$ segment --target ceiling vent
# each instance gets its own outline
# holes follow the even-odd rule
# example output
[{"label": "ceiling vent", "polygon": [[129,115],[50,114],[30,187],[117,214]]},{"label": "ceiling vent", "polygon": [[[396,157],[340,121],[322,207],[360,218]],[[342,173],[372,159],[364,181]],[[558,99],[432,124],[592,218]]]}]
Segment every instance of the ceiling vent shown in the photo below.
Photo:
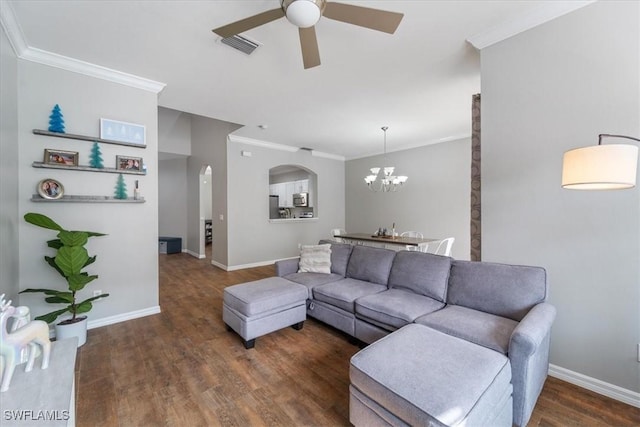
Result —
[{"label": "ceiling vent", "polygon": [[221,39],[222,43],[248,55],[250,55],[254,50],[260,46],[259,44],[239,35],[233,35],[233,36]]}]

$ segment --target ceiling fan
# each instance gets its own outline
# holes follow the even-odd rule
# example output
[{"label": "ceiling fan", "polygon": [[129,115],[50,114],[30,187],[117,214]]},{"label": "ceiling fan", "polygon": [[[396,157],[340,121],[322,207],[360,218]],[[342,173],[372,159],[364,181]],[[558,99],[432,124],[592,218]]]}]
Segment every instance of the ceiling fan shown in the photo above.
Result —
[{"label": "ceiling fan", "polygon": [[267,11],[258,14],[212,30],[215,33],[223,38],[227,38],[278,19],[284,17],[299,28],[299,33],[304,66],[305,70],[320,65],[320,58],[316,35],[314,26],[322,16],[331,19],[391,34],[395,32],[403,17],[402,13],[391,12],[382,10],[322,0],[281,0],[281,7]]}]

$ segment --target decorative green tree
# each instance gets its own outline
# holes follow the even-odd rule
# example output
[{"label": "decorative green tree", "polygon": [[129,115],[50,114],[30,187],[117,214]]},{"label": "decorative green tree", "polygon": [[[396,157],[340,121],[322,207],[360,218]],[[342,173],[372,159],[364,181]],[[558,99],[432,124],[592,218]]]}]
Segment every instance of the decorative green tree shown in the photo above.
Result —
[{"label": "decorative green tree", "polygon": [[52,112],[49,118],[49,127],[48,129],[50,132],[65,133],[65,129],[63,115],[60,108],[57,103],[52,110]]},{"label": "decorative green tree", "polygon": [[126,185],[122,174],[119,174],[115,190],[114,198],[117,199],[127,199]]},{"label": "decorative green tree", "polygon": [[91,150],[89,166],[93,168],[97,168],[101,169],[104,168],[102,157],[101,158],[101,153],[100,148],[97,142],[94,142],[94,143]]}]

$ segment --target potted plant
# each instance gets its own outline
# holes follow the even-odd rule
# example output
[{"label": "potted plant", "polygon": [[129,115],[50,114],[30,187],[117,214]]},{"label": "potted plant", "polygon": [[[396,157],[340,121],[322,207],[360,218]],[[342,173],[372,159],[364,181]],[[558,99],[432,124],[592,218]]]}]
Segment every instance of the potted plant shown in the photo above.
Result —
[{"label": "potted plant", "polygon": [[92,310],[92,301],[109,296],[109,293],[95,296],[77,303],[77,292],[81,291],[89,283],[98,278],[98,275],[92,275],[82,270],[89,265],[95,262],[96,256],[90,257],[84,246],[90,237],[106,235],[101,233],[82,231],[70,231],[63,228],[47,216],[37,213],[28,213],[24,215],[25,222],[47,229],[58,231],[57,238],[47,241],[47,246],[56,250],[55,256],[44,256],[44,260],[61,275],[66,279],[68,286],[68,291],[62,291],[51,289],[25,289],[19,293],[44,293],[46,302],[54,304],[66,304],[67,307],[36,317],[36,320],[42,320],[48,323],[52,323],[60,316],[66,313],[71,313],[71,318],[66,319],[55,325],[56,339],[62,339],[74,336],[78,337],[78,346],[83,345],[86,341],[87,316],[81,315]]}]

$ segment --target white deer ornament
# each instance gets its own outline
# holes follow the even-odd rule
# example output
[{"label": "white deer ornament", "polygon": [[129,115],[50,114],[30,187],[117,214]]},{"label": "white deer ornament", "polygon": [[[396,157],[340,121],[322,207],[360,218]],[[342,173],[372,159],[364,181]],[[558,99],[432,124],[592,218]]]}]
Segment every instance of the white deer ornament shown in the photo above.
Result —
[{"label": "white deer ornament", "polygon": [[22,310],[17,311],[15,307],[11,306],[11,301],[6,302],[3,293],[0,297],[0,356],[4,361],[2,369],[2,381],[0,387],[0,393],[8,390],[10,382],[16,367],[20,362],[22,348],[29,348],[29,356],[27,364],[25,368],[25,372],[30,372],[33,368],[36,356],[36,344],[42,348],[42,360],[41,369],[48,368],[51,346],[49,335],[49,329],[47,323],[43,321],[35,320],[16,328],[12,328],[12,332],[7,332],[7,324],[10,317],[22,316]]}]

